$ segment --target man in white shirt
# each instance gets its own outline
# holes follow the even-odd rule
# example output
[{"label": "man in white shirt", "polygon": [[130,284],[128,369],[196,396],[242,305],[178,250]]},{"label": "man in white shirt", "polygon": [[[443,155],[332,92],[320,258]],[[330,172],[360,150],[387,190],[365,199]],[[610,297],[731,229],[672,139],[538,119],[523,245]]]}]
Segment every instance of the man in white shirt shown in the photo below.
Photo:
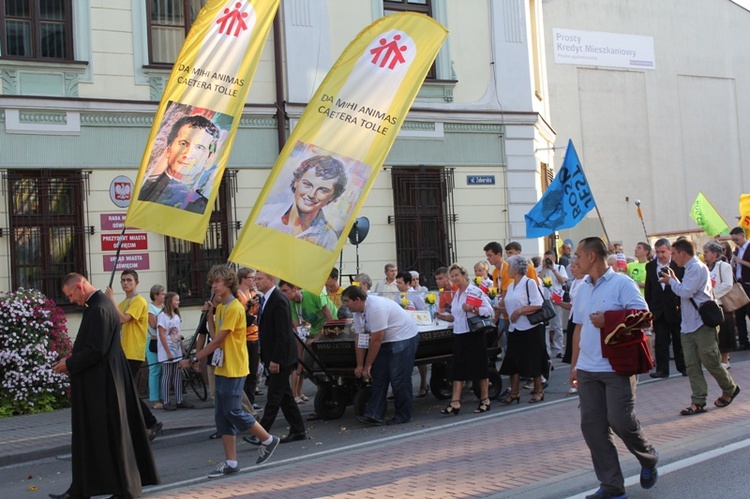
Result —
[{"label": "man in white shirt", "polygon": [[354,325],[357,338],[355,375],[372,382],[372,395],[366,406],[364,415],[356,417],[362,423],[382,426],[387,408],[387,390],[390,383],[394,397],[395,413],[392,419],[388,420],[387,424],[402,424],[412,420],[412,409],[413,397],[411,376],[419,338],[416,322],[402,307],[389,298],[369,295],[357,286],[350,286],[342,292],[342,301],[354,314]]},{"label": "man in white shirt", "polygon": [[384,268],[385,278],[375,283],[372,292],[383,294],[392,298],[396,296],[399,292],[395,282],[398,273],[398,269],[396,265],[391,263],[387,263]]},{"label": "man in white shirt", "polygon": [[599,237],[589,237],[580,241],[575,253],[582,274],[587,274],[577,292],[573,307],[573,314],[577,323],[574,334],[570,378],[571,386],[577,387],[580,400],[581,430],[592,457],[593,465],[600,487],[595,494],[589,495],[586,499],[625,499],[624,479],[612,436],[613,432],[620,437],[641,464],[640,483],[646,489],[653,487],[658,479],[657,469],[658,453],[645,437],[635,413],[635,394],[637,379],[635,375],[627,376],[617,374],[602,353],[600,328],[605,326],[604,312],[615,310],[648,310],[647,305],[637,286],[628,276],[617,273],[607,264],[607,249]]},{"label": "man in white shirt", "polygon": [[722,396],[713,403],[720,408],[728,406],[739,393],[740,389],[721,362],[717,339],[717,328],[704,325],[698,309],[704,303],[714,298],[708,268],[694,256],[694,247],[692,241],[686,239],[675,241],[672,246],[672,260],[679,266],[685,269],[683,279],[679,280],[671,268],[665,266],[665,272],[660,282],[671,285],[672,290],[681,300],[681,343],[692,392],[692,404],[679,414],[687,416],[706,412],[707,384],[702,370],[704,366],[722,389]]}]

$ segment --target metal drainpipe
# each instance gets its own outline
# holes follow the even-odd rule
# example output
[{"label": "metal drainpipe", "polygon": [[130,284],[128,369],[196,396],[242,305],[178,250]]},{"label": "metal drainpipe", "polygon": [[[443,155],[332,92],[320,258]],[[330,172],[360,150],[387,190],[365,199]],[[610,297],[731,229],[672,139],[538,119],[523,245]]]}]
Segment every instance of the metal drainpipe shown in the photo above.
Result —
[{"label": "metal drainpipe", "polygon": [[282,53],[280,8],[274,19],[273,25],[274,47],[275,78],[276,96],[275,106],[277,111],[277,135],[279,152],[283,149],[286,141],[286,118],[284,94],[284,74],[282,62]]}]

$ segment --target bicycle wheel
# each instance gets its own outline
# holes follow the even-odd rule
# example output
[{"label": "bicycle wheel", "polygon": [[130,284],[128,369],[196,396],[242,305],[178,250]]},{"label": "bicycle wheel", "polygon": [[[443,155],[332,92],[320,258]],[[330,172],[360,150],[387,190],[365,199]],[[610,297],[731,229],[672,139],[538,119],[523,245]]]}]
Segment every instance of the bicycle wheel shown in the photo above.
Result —
[{"label": "bicycle wheel", "polygon": [[191,370],[183,371],[184,380],[184,384],[187,384],[195,394],[201,401],[206,401],[208,394],[206,385],[201,373],[196,372]]}]

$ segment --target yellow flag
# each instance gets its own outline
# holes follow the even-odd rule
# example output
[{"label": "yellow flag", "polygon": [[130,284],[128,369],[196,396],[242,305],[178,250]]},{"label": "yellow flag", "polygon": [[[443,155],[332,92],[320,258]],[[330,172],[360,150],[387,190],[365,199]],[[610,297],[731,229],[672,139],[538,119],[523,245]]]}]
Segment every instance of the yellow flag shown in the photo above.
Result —
[{"label": "yellow flag", "polygon": [[222,177],[254,74],[280,0],[211,0],[200,12],[189,33],[175,64],[158,109],[136,181],[134,192],[124,225],[200,243],[204,242],[206,231]]},{"label": "yellow flag", "polygon": [[739,225],[745,230],[746,234],[750,233],[750,194],[742,194],[739,199],[739,206],[740,218]]},{"label": "yellow flag", "polygon": [[408,111],[447,33],[446,29],[436,21],[424,15],[412,13],[400,13],[381,18],[363,30],[349,45],[329,72],[309,104],[279,157],[254,207],[230,257],[230,261],[256,268],[310,290],[320,289],[334,265],[354,221],[406,117]]}]

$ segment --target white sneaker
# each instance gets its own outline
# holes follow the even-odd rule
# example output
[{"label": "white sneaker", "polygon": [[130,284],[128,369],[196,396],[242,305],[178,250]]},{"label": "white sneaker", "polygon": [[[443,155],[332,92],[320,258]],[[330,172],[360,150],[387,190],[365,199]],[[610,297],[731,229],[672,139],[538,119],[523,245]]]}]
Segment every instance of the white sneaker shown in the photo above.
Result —
[{"label": "white sneaker", "polygon": [[300,397],[295,397],[295,401],[298,405],[303,404],[306,402]]},{"label": "white sneaker", "polygon": [[528,381],[521,387],[525,390],[532,390],[534,387],[534,382],[532,381]]},{"label": "white sneaker", "polygon": [[725,369],[729,370],[731,367],[730,362],[726,362],[728,363],[721,363],[721,364]]},{"label": "white sneaker", "polygon": [[568,395],[573,395],[578,393],[578,392],[577,388],[573,387],[571,387],[567,392]]}]

